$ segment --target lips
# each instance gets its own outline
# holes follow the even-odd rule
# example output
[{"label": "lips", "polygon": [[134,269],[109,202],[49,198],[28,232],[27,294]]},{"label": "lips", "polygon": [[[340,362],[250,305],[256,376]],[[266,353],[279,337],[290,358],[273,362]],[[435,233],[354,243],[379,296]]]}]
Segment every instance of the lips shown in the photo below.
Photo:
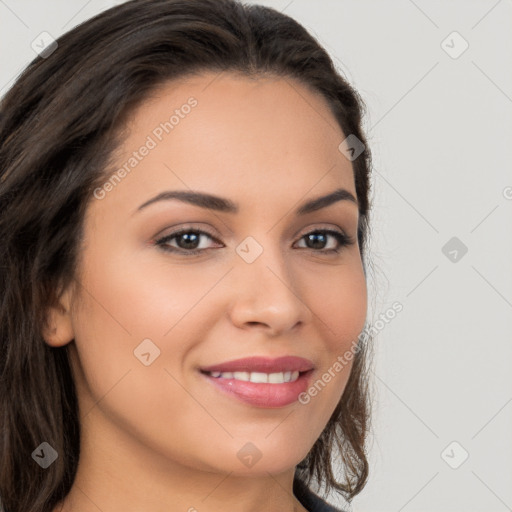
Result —
[{"label": "lips", "polygon": [[314,368],[313,363],[306,359],[294,356],[286,356],[273,359],[264,357],[253,357],[240,359],[201,368],[201,372],[210,384],[223,393],[252,406],[264,408],[276,408],[283,407],[297,401],[299,395],[306,390]]}]

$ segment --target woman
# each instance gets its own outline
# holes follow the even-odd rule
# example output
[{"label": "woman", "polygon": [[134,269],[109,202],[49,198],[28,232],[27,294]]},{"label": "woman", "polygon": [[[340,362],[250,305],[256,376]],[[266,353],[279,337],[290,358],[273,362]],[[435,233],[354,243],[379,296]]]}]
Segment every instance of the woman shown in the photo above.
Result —
[{"label": "woman", "polygon": [[[363,487],[369,474],[365,446],[369,422],[367,383],[369,340],[365,328],[370,156],[361,127],[362,103],[356,91],[336,72],[328,55],[298,22],[272,9],[225,0],[134,0],[104,12],[60,37],[53,51],[33,61],[2,100],[0,128],[1,340],[0,362],[1,388],[0,495],[6,512],[166,511],[170,510],[335,511],[309,485],[338,490],[349,502]],[[341,463],[342,479],[334,474]]]}]

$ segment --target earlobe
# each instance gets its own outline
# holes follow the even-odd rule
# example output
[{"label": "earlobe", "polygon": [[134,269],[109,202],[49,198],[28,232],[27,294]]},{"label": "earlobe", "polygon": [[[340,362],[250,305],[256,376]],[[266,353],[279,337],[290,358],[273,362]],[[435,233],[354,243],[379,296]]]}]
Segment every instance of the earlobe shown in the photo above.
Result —
[{"label": "earlobe", "polygon": [[47,312],[45,326],[44,324],[42,335],[47,344],[54,347],[60,347],[65,345],[74,339],[74,333],[71,315],[71,294],[69,289],[62,294],[57,303],[49,308]]}]

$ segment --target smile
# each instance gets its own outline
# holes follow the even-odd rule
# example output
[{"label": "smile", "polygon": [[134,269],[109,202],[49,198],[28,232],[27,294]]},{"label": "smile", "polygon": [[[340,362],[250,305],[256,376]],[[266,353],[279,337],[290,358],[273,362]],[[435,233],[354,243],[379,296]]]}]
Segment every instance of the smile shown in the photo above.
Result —
[{"label": "smile", "polygon": [[255,372],[245,372],[241,371],[231,372],[226,372],[215,371],[211,372],[205,372],[214,378],[233,379],[241,381],[256,383],[261,383],[280,384],[284,383],[295,382],[299,377],[300,372],[296,371],[291,371],[271,373]]}]

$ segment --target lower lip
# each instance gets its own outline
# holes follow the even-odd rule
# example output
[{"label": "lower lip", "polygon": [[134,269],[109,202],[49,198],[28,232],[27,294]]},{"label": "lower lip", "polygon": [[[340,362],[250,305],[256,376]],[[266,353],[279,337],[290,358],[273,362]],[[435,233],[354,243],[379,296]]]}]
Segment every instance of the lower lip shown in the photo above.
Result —
[{"label": "lower lip", "polygon": [[297,401],[299,395],[307,390],[309,378],[312,370],[301,373],[296,381],[285,383],[272,384],[268,383],[258,383],[218,377],[216,378],[202,372],[202,374],[220,390],[229,395],[253,406],[265,408],[274,408],[283,407]]}]

